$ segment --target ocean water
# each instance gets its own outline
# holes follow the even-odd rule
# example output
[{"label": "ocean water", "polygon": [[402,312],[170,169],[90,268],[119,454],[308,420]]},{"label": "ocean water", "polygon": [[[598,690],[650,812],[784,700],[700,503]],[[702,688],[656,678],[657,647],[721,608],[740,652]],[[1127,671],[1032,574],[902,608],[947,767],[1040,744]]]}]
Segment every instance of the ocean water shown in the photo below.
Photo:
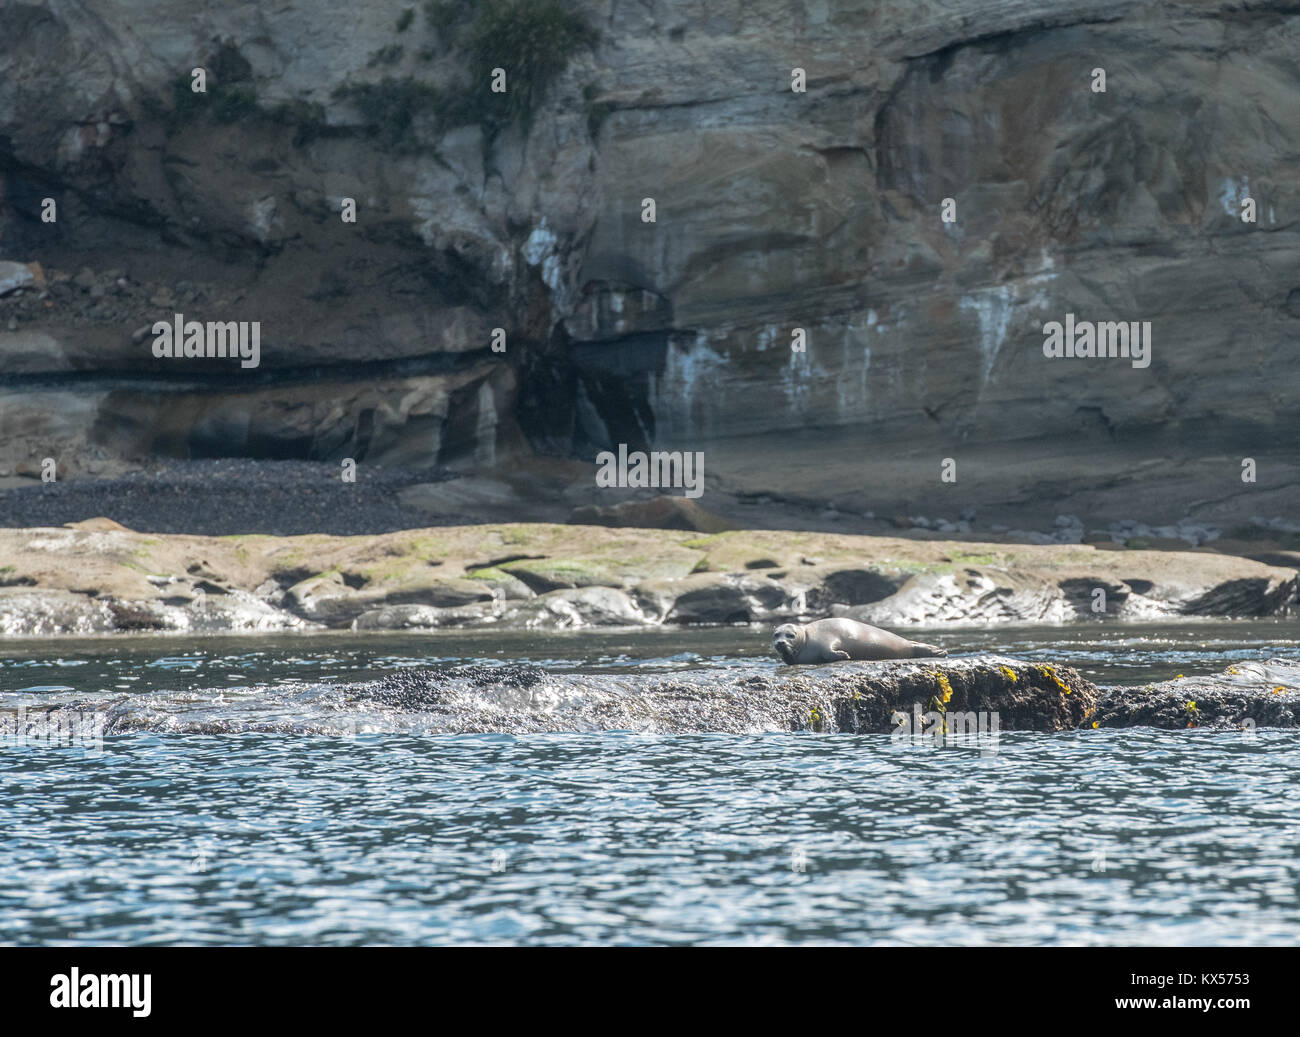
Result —
[{"label": "ocean water", "polygon": [[[13,642],[0,644],[0,711],[102,703],[141,721],[138,728],[104,734],[101,746],[0,743],[0,943],[37,944],[788,944],[1294,944],[1300,937],[1300,737],[1296,733],[1124,730],[1046,734],[1003,732],[995,752],[893,744],[887,736],[771,732],[670,736],[639,731],[538,734],[432,734],[409,730],[373,707],[341,737],[297,716],[347,709],[329,690],[410,666],[525,661],[612,682],[621,674],[763,667],[767,631],[746,628],[687,632],[548,634],[464,634]],[[1099,684],[1127,684],[1220,670],[1238,660],[1300,656],[1300,624],[1219,622],[1175,627],[1089,627],[924,634],[954,652],[992,651],[1075,666]]]}]

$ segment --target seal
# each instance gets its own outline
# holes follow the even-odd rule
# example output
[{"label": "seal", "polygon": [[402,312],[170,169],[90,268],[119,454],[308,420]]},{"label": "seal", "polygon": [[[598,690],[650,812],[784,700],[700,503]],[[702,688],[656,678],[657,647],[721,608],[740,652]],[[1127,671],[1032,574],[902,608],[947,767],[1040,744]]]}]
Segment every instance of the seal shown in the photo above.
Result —
[{"label": "seal", "polygon": [[935,657],[945,657],[948,652],[934,646],[909,640],[885,630],[846,618],[834,618],[815,621],[807,625],[784,624],[773,631],[773,650],[787,664],[814,664],[845,660],[875,660]]}]

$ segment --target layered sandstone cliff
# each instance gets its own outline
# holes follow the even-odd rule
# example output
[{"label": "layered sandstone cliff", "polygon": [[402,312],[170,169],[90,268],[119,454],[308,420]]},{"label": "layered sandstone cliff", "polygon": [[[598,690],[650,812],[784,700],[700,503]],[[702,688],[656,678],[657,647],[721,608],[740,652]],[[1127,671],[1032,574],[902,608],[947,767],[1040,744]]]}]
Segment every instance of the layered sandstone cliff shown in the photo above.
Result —
[{"label": "layered sandstone cliff", "polygon": [[[293,457],[492,472],[540,453],[587,458],[616,443],[704,450],[711,492],[835,502],[840,510],[956,515],[964,507],[1055,505],[1090,517],[1235,520],[1286,513],[1294,501],[1300,263],[1295,212],[1300,192],[1300,12],[1287,3],[969,0],[578,2],[594,34],[566,41],[561,66],[522,119],[485,106],[473,6],[289,1],[275,6],[190,0],[48,0],[0,8],[0,259],[41,267],[0,302],[0,476],[58,457],[65,475],[104,472],[151,455]],[[251,373],[221,361],[157,361],[144,330],[179,311],[198,320],[260,320],[263,363]],[[1042,325],[1065,317],[1152,322],[1153,363],[1043,358]],[[193,67],[210,76],[207,96],[187,90]],[[1240,482],[1243,456],[1260,463],[1258,484]],[[940,483],[942,458],[957,459],[958,482]],[[340,220],[342,198],[357,201],[357,223]],[[41,202],[56,199],[58,223],[41,222]],[[793,68],[806,70],[807,92],[791,91]],[[789,348],[794,328],[807,331],[806,353]],[[492,328],[506,331],[506,352],[492,352]],[[943,199],[955,201],[956,222],[942,222]],[[1240,219],[1245,199],[1256,202],[1256,223]]]}]

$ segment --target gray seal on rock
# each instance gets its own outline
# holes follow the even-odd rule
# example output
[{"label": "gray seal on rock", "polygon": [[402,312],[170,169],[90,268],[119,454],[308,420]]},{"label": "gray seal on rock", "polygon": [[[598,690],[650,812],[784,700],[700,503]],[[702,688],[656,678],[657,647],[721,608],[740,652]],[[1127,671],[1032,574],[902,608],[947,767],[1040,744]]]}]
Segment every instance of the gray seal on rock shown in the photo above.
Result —
[{"label": "gray seal on rock", "polygon": [[773,631],[773,650],[787,664],[815,664],[846,660],[876,660],[927,657],[945,657],[948,652],[937,647],[909,640],[882,629],[846,618],[822,619],[806,625],[784,624]]}]

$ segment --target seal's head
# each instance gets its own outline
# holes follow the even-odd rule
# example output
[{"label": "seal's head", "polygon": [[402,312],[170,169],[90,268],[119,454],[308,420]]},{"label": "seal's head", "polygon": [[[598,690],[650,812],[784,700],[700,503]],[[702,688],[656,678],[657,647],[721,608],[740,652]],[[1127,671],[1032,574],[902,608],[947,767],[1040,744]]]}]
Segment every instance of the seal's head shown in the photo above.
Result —
[{"label": "seal's head", "polygon": [[793,664],[804,644],[806,639],[806,634],[803,628],[794,624],[785,624],[776,628],[773,633],[773,648],[777,655],[787,664]]}]

